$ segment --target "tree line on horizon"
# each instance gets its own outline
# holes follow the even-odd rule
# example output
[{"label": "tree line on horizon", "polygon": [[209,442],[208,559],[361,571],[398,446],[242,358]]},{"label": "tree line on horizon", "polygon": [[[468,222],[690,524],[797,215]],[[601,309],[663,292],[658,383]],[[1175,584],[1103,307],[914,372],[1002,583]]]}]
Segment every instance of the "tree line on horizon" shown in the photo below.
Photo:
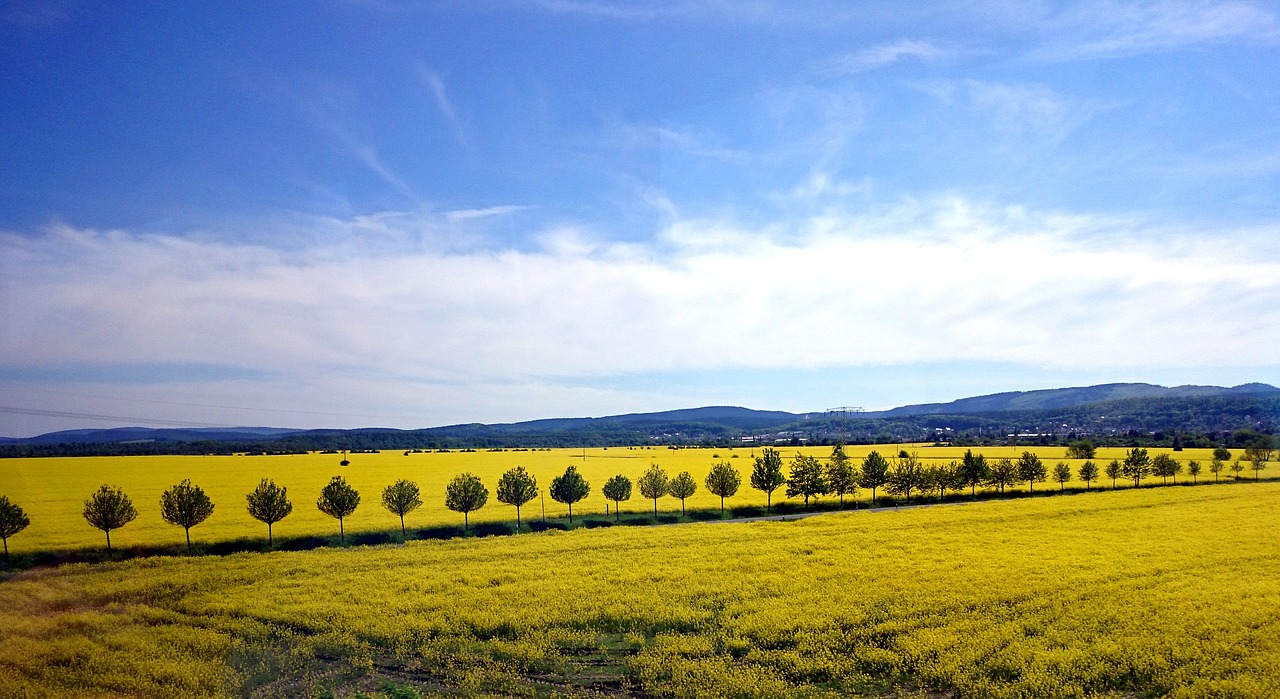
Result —
[{"label": "tree line on horizon", "polygon": [[[1165,452],[1151,456],[1145,448],[1135,447],[1101,467],[1093,461],[1097,447],[1085,439],[1069,444],[1066,458],[1085,461],[1076,472],[1063,460],[1050,469],[1038,455],[1026,450],[1016,459],[989,459],[968,449],[960,460],[926,465],[916,453],[902,450],[892,458],[873,450],[857,462],[837,444],[825,462],[811,455],[795,454],[786,474],[781,453],[768,447],[754,461],[749,478],[749,486],[766,494],[766,513],[772,513],[772,494],[785,485],[786,498],[803,498],[805,509],[813,498],[835,494],[841,505],[861,489],[870,489],[873,507],[879,490],[910,503],[912,494],[946,496],[947,492],[968,489],[976,499],[978,486],[1003,493],[1025,482],[1033,494],[1035,485],[1053,479],[1064,491],[1066,483],[1078,477],[1089,488],[1104,477],[1111,480],[1113,490],[1122,478],[1139,488],[1145,479],[1159,476],[1166,483],[1185,471],[1197,483],[1204,466],[1194,459],[1184,464]],[[185,479],[162,493],[159,512],[167,523],[184,528],[188,552],[192,551],[190,530],[210,518],[215,505],[201,488]],[[89,524],[105,533],[108,556],[112,550],[110,534],[137,518],[137,510],[122,489],[104,484],[84,502],[83,516]],[[686,500],[696,492],[699,484],[687,470],[671,477],[655,462],[633,484],[643,498],[652,500],[654,517],[658,517],[658,501],[667,495],[680,499],[683,516]],[[1206,468],[1219,481],[1224,470],[1230,470],[1238,481],[1248,467],[1257,481],[1274,454],[1274,442],[1268,437],[1257,439],[1232,461],[1230,449],[1216,447]],[[265,477],[246,497],[247,513],[268,526],[268,547],[273,545],[273,525],[287,517],[294,509],[286,488]],[[477,475],[465,471],[446,484],[444,506],[464,516],[464,533],[469,530],[469,515],[488,504],[489,490]],[[362,496],[341,476],[335,476],[321,490],[316,502],[318,510],[338,520],[340,541],[345,544],[344,520],[357,510]],[[516,531],[520,532],[522,507],[541,494],[536,478],[521,465],[504,472],[497,483],[497,501],[516,507]],[[400,519],[403,540],[408,540],[404,517],[423,505],[419,486],[403,478],[384,487],[380,504]],[[591,494],[591,484],[571,465],[551,481],[546,493],[567,507],[570,526],[573,521],[573,506]],[[721,517],[725,511],[725,499],[737,495],[743,476],[731,463],[722,460],[712,466],[702,484],[720,499]],[[9,560],[8,540],[31,524],[21,506],[0,495],[0,537],[4,543],[5,559]],[[619,473],[606,481],[601,490],[607,502],[613,502],[615,519],[620,521],[621,503],[632,499],[633,481]]]}]

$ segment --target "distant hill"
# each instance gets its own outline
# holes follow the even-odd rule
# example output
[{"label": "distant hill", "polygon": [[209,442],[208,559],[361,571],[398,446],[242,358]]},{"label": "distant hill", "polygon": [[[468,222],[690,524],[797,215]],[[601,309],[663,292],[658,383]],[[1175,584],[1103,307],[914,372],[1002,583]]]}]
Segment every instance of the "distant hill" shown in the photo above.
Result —
[{"label": "distant hill", "polygon": [[908,405],[884,411],[862,413],[853,417],[873,419],[928,415],[964,415],[1066,408],[1108,401],[1141,398],[1154,399],[1177,398],[1203,398],[1245,396],[1263,397],[1280,395],[1280,389],[1266,384],[1251,383],[1229,388],[1191,385],[1170,387],[1141,383],[1114,383],[1085,387],[1051,389],[1020,392],[1006,392],[961,399],[947,403]]},{"label": "distant hill", "polygon": [[39,445],[93,443],[113,443],[147,441],[172,442],[217,441],[235,441],[271,439],[302,431],[295,429],[260,427],[212,428],[164,428],[125,427],[104,429],[78,429],[54,432],[28,438],[0,438],[0,444],[28,444]]}]

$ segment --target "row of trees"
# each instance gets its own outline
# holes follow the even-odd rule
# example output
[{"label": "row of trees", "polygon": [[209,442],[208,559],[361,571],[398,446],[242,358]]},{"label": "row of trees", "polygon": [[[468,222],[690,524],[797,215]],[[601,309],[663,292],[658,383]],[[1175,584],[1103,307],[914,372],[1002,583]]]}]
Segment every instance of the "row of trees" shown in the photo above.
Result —
[{"label": "row of trees", "polygon": [[[1132,480],[1135,488],[1151,477],[1176,480],[1185,471],[1196,483],[1203,467],[1195,459],[1184,464],[1165,453],[1150,456],[1145,448],[1133,448],[1101,468],[1089,459],[1075,471],[1063,460],[1051,469],[1036,455],[1026,450],[1017,458],[992,460],[968,450],[960,461],[926,464],[914,453],[903,451],[890,460],[874,450],[857,463],[837,444],[825,462],[807,454],[795,454],[786,475],[779,451],[766,447],[754,461],[749,480],[751,487],[766,494],[766,511],[771,513],[773,493],[784,486],[787,498],[803,498],[806,508],[812,499],[825,495],[855,496],[860,488],[870,489],[873,505],[879,489],[909,501],[914,493],[920,495],[970,489],[973,497],[979,485],[1000,491],[1026,483],[1033,493],[1035,484],[1051,479],[1065,489],[1065,484],[1078,477],[1089,488],[1101,478]],[[163,492],[159,509],[165,522],[183,527],[189,552],[192,548],[190,530],[210,518],[215,505],[200,487],[186,479]],[[122,489],[104,485],[84,502],[83,516],[90,525],[105,532],[108,552],[112,550],[110,533],[136,519],[138,512]],[[672,477],[654,463],[633,484],[643,498],[653,500],[654,517],[658,514],[658,499],[668,495],[680,499],[683,514],[686,500],[696,492],[699,484],[687,470]],[[294,510],[286,489],[265,478],[245,497],[248,514],[267,525],[269,545],[273,544],[273,526]],[[469,514],[487,505],[490,492],[478,476],[468,472],[454,477],[445,488],[445,506],[464,515],[464,531],[469,529]],[[342,476],[336,476],[321,489],[316,508],[338,520],[340,539],[345,543],[345,520],[360,506],[361,496]],[[536,478],[523,467],[514,467],[500,476],[496,493],[498,501],[515,507],[519,532],[522,507],[540,495]],[[1217,448],[1207,468],[1218,480],[1228,467],[1238,480],[1248,464],[1256,480],[1275,452],[1269,445],[1257,444],[1232,460],[1229,450]],[[383,507],[400,518],[402,537],[407,537],[404,517],[424,504],[417,483],[402,479],[386,486],[380,495]],[[551,481],[548,492],[552,499],[567,506],[570,523],[573,519],[573,506],[589,496],[592,485],[571,465]],[[736,495],[743,481],[740,472],[723,460],[713,466],[703,482],[708,491],[720,498],[722,515],[726,499]],[[7,540],[31,523],[21,507],[0,496],[0,533],[8,561]],[[601,490],[620,520],[620,504],[632,498],[633,482],[620,473],[608,479]],[[1070,459],[1094,452],[1073,444],[1067,453]]]}]

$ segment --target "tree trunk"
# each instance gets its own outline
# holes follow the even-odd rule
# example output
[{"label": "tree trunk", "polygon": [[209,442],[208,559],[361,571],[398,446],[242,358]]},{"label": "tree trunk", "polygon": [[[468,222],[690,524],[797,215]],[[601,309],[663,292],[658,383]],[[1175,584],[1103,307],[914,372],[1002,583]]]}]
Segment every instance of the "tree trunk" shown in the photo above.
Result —
[{"label": "tree trunk", "polygon": [[105,530],[105,534],[106,532],[107,551],[110,556],[112,550],[110,536],[110,530],[109,529]]},{"label": "tree trunk", "polygon": [[569,523],[572,524],[572,503],[568,503],[568,509]]},{"label": "tree trunk", "polygon": [[725,497],[721,496],[721,511],[723,517],[724,511],[724,498]]},{"label": "tree trunk", "polygon": [[273,542],[272,523],[268,522],[269,534],[269,548],[273,546]]},{"label": "tree trunk", "polygon": [[620,501],[615,503],[614,509],[615,511],[615,521],[620,523]]},{"label": "tree trunk", "polygon": [[400,518],[402,529],[402,541],[407,538],[403,516],[401,513]]},{"label": "tree trunk", "polygon": [[682,507],[682,515],[683,517],[686,513],[685,504],[685,499],[683,498],[681,499]]},{"label": "tree trunk", "polygon": [[767,494],[767,514],[771,514],[771,490]]},{"label": "tree trunk", "polygon": [[521,517],[520,511],[521,511],[520,506],[517,506],[517,533],[519,533],[521,524],[520,516]]},{"label": "tree trunk", "polygon": [[339,517],[340,529],[340,542],[345,544],[345,535],[343,522],[343,518]]},{"label": "tree trunk", "polygon": [[192,551],[191,542],[189,532],[189,528],[183,528],[185,529],[187,547],[189,555]]},{"label": "tree trunk", "polygon": [[469,526],[469,513],[464,510],[464,533],[468,532]]}]

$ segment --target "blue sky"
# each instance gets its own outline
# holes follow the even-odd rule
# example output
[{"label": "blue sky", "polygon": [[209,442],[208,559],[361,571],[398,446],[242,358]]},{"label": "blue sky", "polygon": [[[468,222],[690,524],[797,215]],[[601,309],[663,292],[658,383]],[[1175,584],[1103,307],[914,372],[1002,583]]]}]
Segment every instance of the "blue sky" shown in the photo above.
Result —
[{"label": "blue sky", "polygon": [[804,412],[849,404],[877,408],[1001,391],[1120,381],[1229,384],[1280,381],[1280,18],[1271,2],[812,2],[692,0],[394,1],[181,4],[11,0],[0,7],[0,436],[126,424],[415,427],[733,404]]}]

